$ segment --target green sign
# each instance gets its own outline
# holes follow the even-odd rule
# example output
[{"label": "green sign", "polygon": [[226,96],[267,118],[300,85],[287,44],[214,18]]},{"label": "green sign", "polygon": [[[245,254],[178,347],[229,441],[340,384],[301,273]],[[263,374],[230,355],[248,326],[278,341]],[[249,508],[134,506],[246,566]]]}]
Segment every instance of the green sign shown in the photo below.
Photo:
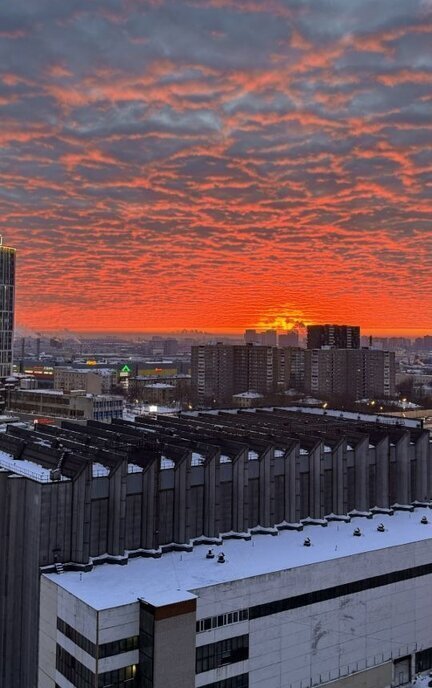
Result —
[{"label": "green sign", "polygon": [[125,364],[121,370],[122,373],[130,373],[132,372],[130,367],[126,364]]}]

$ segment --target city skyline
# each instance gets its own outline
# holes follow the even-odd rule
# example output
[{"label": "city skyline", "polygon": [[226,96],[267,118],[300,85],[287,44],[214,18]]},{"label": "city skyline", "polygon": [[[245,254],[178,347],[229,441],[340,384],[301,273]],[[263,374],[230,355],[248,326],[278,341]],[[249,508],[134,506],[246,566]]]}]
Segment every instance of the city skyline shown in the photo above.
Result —
[{"label": "city skyline", "polygon": [[291,0],[172,0],[48,3],[19,1],[0,9],[0,103],[2,155],[0,205],[0,230],[6,244],[17,248],[17,323],[36,331],[68,328],[74,331],[172,332],[183,328],[240,334],[247,328],[291,327],[295,323],[357,323],[365,334],[418,336],[432,332],[431,92],[432,78],[432,3],[426,0],[401,1]]}]

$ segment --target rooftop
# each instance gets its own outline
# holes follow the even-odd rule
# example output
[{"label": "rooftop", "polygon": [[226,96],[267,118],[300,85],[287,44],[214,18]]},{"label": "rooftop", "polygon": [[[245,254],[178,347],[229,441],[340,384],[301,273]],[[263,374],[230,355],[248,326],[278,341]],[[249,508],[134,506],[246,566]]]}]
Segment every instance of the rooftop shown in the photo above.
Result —
[{"label": "rooftop", "polygon": [[[293,530],[280,530],[277,536],[253,534],[250,540],[228,539],[220,546],[211,547],[216,555],[215,559],[206,559],[207,546],[195,546],[191,552],[172,552],[164,554],[159,558],[135,558],[129,560],[126,567],[103,564],[86,573],[68,572],[62,575],[46,574],[50,579],[94,608],[100,610],[132,603],[140,597],[156,607],[190,598],[197,589],[289,569],[400,545],[432,539],[432,527],[431,512],[429,508],[417,508],[412,512],[402,510],[390,515],[377,514],[371,518],[358,518],[350,522],[332,521],[325,527],[308,525],[300,532]],[[221,565],[217,561],[217,554],[223,550],[227,562]],[[353,531],[357,527],[361,528],[362,537],[353,537]],[[378,523],[384,523],[385,532],[377,532]],[[310,547],[303,546],[306,537],[310,537],[312,543]],[[426,525],[419,522],[424,515],[430,522]]]}]

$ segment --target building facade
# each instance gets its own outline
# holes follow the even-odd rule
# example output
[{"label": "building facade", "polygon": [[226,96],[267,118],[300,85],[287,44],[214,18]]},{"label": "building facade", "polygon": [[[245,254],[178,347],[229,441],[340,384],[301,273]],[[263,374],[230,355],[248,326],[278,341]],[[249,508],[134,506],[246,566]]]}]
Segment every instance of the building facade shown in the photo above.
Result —
[{"label": "building facade", "polygon": [[395,380],[396,376],[395,353],[371,349],[309,349],[304,352],[304,388],[306,392],[315,396],[326,398],[344,398],[353,400],[368,399],[384,399],[394,397],[396,390]]},{"label": "building facade", "polygon": [[54,389],[66,392],[80,390],[90,394],[109,394],[113,385],[116,373],[108,369],[77,369],[70,367],[63,367],[57,366],[53,368],[54,385]]},{"label": "building facade", "polygon": [[243,540],[224,541],[212,547],[196,547],[188,553],[173,553],[157,559],[132,560],[123,568],[105,564],[89,572],[42,575],[38,688],[68,688],[72,686],[122,686],[126,688],[299,688],[318,686],[332,688],[385,688],[408,685],[415,673],[432,670],[432,601],[429,590],[432,583],[432,545],[429,507],[348,521],[327,521],[320,527],[304,525],[301,532],[284,530],[272,536],[253,535]]},{"label": "building facade", "polygon": [[[70,688],[72,671],[79,670],[85,687],[96,685],[93,674],[104,673],[101,685],[128,683],[138,655],[127,657],[124,652],[137,652],[137,645],[123,645],[122,657],[96,665],[95,661],[109,658],[114,645],[96,656],[82,648],[91,658],[74,656],[75,645],[98,637],[100,645],[136,637],[127,623],[111,637],[106,617],[106,634],[92,635],[97,630],[86,623],[76,605],[76,623],[58,599],[41,598],[40,573],[60,572],[74,569],[83,575],[96,564],[110,563],[108,572],[135,557],[151,558],[178,549],[184,553],[177,566],[168,558],[173,573],[193,551],[194,540],[219,546],[224,536],[243,538],[257,533],[276,534],[290,527],[300,528],[312,522],[322,527],[326,516],[365,513],[387,513],[402,504],[411,515],[414,503],[432,504],[432,462],[430,438],[421,421],[332,411],[270,408],[253,410],[193,412],[176,417],[141,418],[134,423],[116,419],[110,424],[93,420],[85,424],[64,420],[60,427],[40,425],[33,431],[11,426],[0,437],[0,632],[0,688],[36,688],[39,651],[37,637],[45,613],[72,627],[56,629],[67,638],[60,643],[73,659],[54,647],[62,678],[56,675],[57,685]],[[266,571],[255,589],[246,589],[252,607],[265,602],[267,574],[280,578],[275,569]],[[191,626],[185,634],[188,644],[196,621],[219,615],[214,604],[200,608],[198,618],[191,609]],[[244,608],[223,606],[231,603],[227,588],[220,601],[220,615]],[[234,581],[234,552],[227,557],[225,584]],[[197,687],[218,682],[217,673],[197,678]],[[176,663],[165,661],[176,648],[164,645],[169,649],[158,657],[167,670]],[[154,607],[172,602],[161,590],[159,598],[146,599]],[[193,661],[187,670],[182,688],[196,678]],[[154,621],[176,619],[168,610]],[[114,583],[109,592],[110,603],[120,590]],[[139,663],[147,662],[141,644],[138,649]],[[290,567],[289,548],[284,548],[285,567]],[[310,555],[319,550],[313,534]],[[409,556],[411,566],[424,563],[413,559],[414,549]],[[225,651],[245,651],[243,646],[235,645]],[[107,600],[107,588],[100,587],[100,597]],[[307,582],[310,568],[298,573]],[[429,529],[425,527],[416,538],[420,540]],[[112,628],[120,618],[115,611]],[[124,582],[126,568],[119,566]],[[265,553],[259,560],[272,561]],[[153,578],[164,583],[157,571]],[[125,670],[110,677],[107,672]],[[396,545],[393,535],[386,542]],[[226,652],[218,645],[217,654]],[[216,670],[216,666],[197,673]]]},{"label": "building facade", "polygon": [[14,319],[15,301],[15,285],[16,253],[15,249],[4,246],[0,236],[0,284],[2,288],[0,298],[0,379],[10,376],[12,372]]},{"label": "building facade", "polygon": [[360,327],[356,326],[338,325],[311,325],[307,327],[307,349],[318,349],[325,347],[344,349],[360,349]]},{"label": "building facade", "polygon": [[295,360],[294,353],[291,358],[287,349],[279,349],[275,346],[266,346],[249,344],[241,345],[233,345],[217,344],[192,347],[191,372],[192,393],[198,403],[206,405],[230,405],[234,394],[250,391],[266,396],[271,395],[279,389],[282,383],[292,387],[302,376],[300,370],[302,366],[300,353]]},{"label": "building facade", "polygon": [[81,392],[71,392],[67,393],[57,390],[23,389],[15,388],[8,392],[7,408],[11,410],[32,416],[67,418],[83,420],[89,419],[107,421],[113,418],[121,418],[123,410],[123,398],[115,395],[101,395],[85,394]]}]

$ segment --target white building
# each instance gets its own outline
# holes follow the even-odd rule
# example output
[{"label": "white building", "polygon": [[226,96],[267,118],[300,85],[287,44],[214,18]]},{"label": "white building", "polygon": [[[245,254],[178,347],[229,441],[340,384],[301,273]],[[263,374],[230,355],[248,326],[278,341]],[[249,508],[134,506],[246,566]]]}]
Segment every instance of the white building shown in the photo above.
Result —
[{"label": "white building", "polygon": [[213,558],[206,557],[210,545],[196,545],[189,551],[165,553],[158,558],[133,558],[126,566],[100,565],[90,571],[42,574],[39,643],[39,688],[69,688],[73,686],[111,686],[158,688],[307,688],[318,685],[330,688],[386,688],[409,685],[416,672],[427,672],[432,666],[432,513],[429,508],[407,509],[348,520],[325,520],[306,523],[301,531],[269,529],[270,534],[247,534],[244,540],[230,539],[212,545]]},{"label": "white building", "polygon": [[54,389],[69,392],[77,390],[81,390],[86,393],[97,394],[97,395],[110,393],[115,377],[115,371],[108,369],[75,369],[71,367],[59,367],[54,367]]}]

